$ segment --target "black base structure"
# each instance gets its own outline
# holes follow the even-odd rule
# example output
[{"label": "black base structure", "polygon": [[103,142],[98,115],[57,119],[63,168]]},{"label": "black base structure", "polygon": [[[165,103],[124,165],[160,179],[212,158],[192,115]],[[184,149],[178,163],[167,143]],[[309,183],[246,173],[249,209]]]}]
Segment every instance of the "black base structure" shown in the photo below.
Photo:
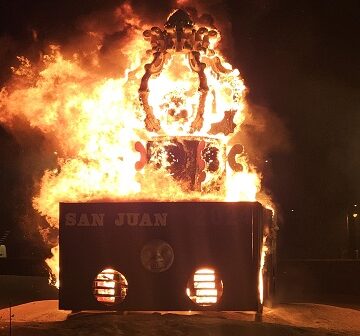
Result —
[{"label": "black base structure", "polygon": [[121,311],[140,310],[159,310],[163,311],[200,310],[262,311],[258,287],[263,228],[264,209],[258,202],[130,202],[125,203],[60,203],[60,277],[59,308],[69,310],[117,310]]}]

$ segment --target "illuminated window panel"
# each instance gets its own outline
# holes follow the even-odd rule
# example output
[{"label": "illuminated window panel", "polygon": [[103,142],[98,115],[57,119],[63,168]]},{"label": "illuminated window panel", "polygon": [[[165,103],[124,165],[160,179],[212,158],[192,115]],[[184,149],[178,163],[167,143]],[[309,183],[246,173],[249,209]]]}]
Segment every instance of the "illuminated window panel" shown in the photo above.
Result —
[{"label": "illuminated window panel", "polygon": [[93,284],[93,293],[97,301],[104,304],[108,305],[112,305],[120,303],[124,300],[127,294],[128,287],[128,283],[124,275],[117,271],[109,268],[104,270],[95,277]]},{"label": "illuminated window panel", "polygon": [[96,290],[96,294],[101,295],[108,295],[115,296],[115,289],[107,289],[97,288]]},{"label": "illuminated window panel", "polygon": [[114,281],[95,281],[94,283],[95,287],[102,287],[111,288],[115,288],[116,282]]},{"label": "illuminated window panel", "polygon": [[203,268],[204,269],[200,269],[195,272],[195,274],[215,274],[215,271],[213,269]]},{"label": "illuminated window panel", "polygon": [[199,288],[203,288],[214,289],[215,287],[215,283],[214,281],[208,282],[203,281],[201,282],[194,281],[194,287],[195,289]]},{"label": "illuminated window panel", "polygon": [[194,281],[204,282],[206,281],[210,282],[214,282],[215,280],[215,275],[213,274],[195,274],[194,277]]},{"label": "illuminated window panel", "polygon": [[110,280],[114,280],[115,274],[114,275],[114,270],[110,269],[106,269],[99,273],[96,279],[99,280],[106,280],[106,281]]},{"label": "illuminated window panel", "polygon": [[103,297],[101,296],[97,298],[97,301],[107,304],[115,304],[115,297]]},{"label": "illuminated window panel", "polygon": [[196,295],[199,296],[213,296],[217,297],[217,289],[197,289],[196,291]]},{"label": "illuminated window panel", "polygon": [[210,306],[218,303],[222,295],[223,291],[223,284],[221,280],[215,270],[210,268],[201,268],[196,271],[189,281],[187,287],[186,292],[190,299],[195,303],[200,306]]},{"label": "illuminated window panel", "polygon": [[217,303],[218,299],[217,297],[205,296],[207,297],[200,296],[196,296],[196,298],[195,299],[197,304],[204,306],[206,306]]}]

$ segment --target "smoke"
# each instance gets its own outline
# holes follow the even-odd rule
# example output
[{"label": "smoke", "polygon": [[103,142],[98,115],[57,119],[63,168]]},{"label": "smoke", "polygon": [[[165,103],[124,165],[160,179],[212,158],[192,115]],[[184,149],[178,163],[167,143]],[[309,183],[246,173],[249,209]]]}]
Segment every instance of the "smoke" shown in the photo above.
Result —
[{"label": "smoke", "polygon": [[280,152],[286,152],[291,150],[288,130],[281,119],[267,108],[263,106],[255,105],[248,103],[246,117],[239,131],[232,140],[235,143],[240,143],[246,148],[246,152],[252,162],[262,170],[270,154]]}]

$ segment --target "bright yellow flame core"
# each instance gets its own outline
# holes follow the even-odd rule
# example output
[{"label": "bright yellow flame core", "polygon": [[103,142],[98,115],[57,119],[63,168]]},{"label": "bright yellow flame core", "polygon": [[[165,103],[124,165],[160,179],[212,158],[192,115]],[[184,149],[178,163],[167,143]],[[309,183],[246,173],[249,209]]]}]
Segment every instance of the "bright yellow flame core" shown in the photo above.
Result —
[{"label": "bright yellow flame core", "polygon": [[[91,62],[96,69],[81,64],[76,55],[71,59],[63,57],[59,47],[51,46],[51,54],[43,57],[41,64],[34,66],[25,58],[19,58],[21,64],[18,69],[14,69],[14,78],[8,88],[0,90],[0,122],[15,132],[20,130],[17,124],[19,120],[42,133],[53,149],[56,166],[44,172],[39,185],[39,190],[33,201],[34,208],[45,217],[51,226],[57,227],[59,218],[58,207],[59,202],[84,202],[94,200],[157,200],[168,201],[187,200],[254,201],[260,189],[260,177],[244,156],[240,159],[244,168],[242,172],[234,172],[227,166],[225,194],[215,190],[205,193],[184,191],[178,183],[174,181],[166,170],[155,170],[148,166],[138,172],[134,168],[140,156],[134,149],[134,143],[141,140],[144,144],[156,134],[146,131],[144,125],[145,113],[139,101],[138,92],[144,64],[150,61],[145,51],[148,47],[142,36],[142,29],[132,31],[132,37],[122,51],[126,58],[125,76],[117,78],[104,78],[97,73],[97,54]],[[161,123],[163,136],[189,135],[190,125],[196,114],[199,97],[198,87],[199,83],[197,74],[191,71],[183,54],[174,54],[161,73],[149,80],[149,101]],[[221,121],[225,111],[235,110],[234,120],[237,125],[233,133],[227,136],[223,134],[215,135],[230,150],[229,142],[245,118],[244,111],[245,86],[237,70],[226,64],[230,72],[217,74],[212,70],[206,57],[202,61],[208,65],[205,71],[209,87],[209,93],[206,99],[203,128],[193,135],[207,137],[212,123]],[[170,120],[166,111],[171,108],[187,110],[188,120]],[[58,275],[58,247],[52,250],[54,257],[48,263],[54,273]],[[219,51],[215,48],[216,56],[223,60]]]},{"label": "bright yellow flame core", "polygon": [[266,237],[264,236],[263,238],[261,250],[260,261],[260,265],[258,283],[259,283],[258,287],[260,303],[263,304],[264,298],[264,273],[263,275],[264,270],[266,255],[268,251],[268,247],[266,245]]}]

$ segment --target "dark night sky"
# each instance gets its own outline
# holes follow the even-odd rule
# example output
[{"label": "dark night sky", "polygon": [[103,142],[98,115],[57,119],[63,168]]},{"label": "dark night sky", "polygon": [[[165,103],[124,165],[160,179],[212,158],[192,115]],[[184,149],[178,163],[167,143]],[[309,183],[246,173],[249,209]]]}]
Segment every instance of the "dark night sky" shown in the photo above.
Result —
[{"label": "dark night sky", "polygon": [[[239,69],[249,89],[249,101],[256,111],[265,110],[268,120],[280,120],[283,126],[272,127],[270,122],[263,134],[249,127],[249,132],[254,134],[261,146],[280,138],[288,144],[280,149],[271,148],[267,154],[268,164],[264,165],[264,184],[272,193],[281,210],[281,246],[286,256],[305,257],[339,257],[346,245],[345,216],[348,207],[360,200],[360,75],[359,21],[360,2],[356,0],[312,1],[251,0],[230,2],[222,1],[205,2],[209,12],[224,15],[229,19],[224,21],[232,35],[226,49],[229,59]],[[96,11],[114,7],[119,1],[33,1],[0,0],[0,80],[3,85],[10,74],[9,67],[15,63],[15,56],[23,54],[33,55],[49,41],[65,42],[78,31],[78,19]],[[0,171],[1,195],[1,217],[9,223],[17,222],[14,213],[24,211],[27,207],[22,203],[31,193],[31,177],[19,174],[25,157],[36,154],[36,145],[19,146],[5,130],[0,129],[0,141],[1,165]],[[164,19],[171,6],[168,1],[135,1],[135,8],[145,15]],[[31,29],[37,29],[39,40],[34,46]],[[22,195],[15,191],[22,182],[25,186]]]}]

